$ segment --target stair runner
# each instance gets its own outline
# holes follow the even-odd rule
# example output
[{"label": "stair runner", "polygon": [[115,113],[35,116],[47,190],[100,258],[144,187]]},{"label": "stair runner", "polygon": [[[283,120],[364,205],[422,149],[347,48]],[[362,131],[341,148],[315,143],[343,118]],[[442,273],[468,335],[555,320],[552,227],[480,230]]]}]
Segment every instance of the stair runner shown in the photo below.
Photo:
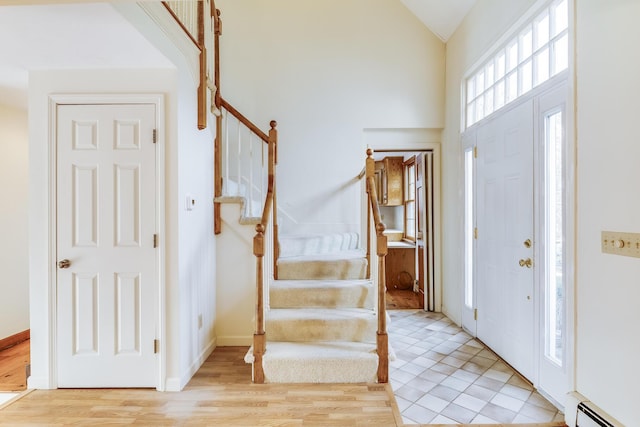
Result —
[{"label": "stair runner", "polygon": [[[270,307],[266,312],[265,320],[267,340],[266,352],[263,357],[263,367],[266,383],[370,383],[376,381],[378,359],[376,348],[377,315],[374,309],[376,291],[371,281],[366,279],[367,261],[363,251],[356,249],[358,245],[358,234],[346,233],[329,235],[284,237],[280,238],[281,256],[278,262],[279,279],[271,284],[269,293]],[[252,348],[244,359],[248,364],[253,362]]]}]

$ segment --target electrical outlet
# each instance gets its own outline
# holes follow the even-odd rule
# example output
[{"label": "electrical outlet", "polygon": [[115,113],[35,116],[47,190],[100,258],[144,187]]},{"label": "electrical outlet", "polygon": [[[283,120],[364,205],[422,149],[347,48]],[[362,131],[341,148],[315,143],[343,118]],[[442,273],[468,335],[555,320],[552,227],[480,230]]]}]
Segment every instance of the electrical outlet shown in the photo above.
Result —
[{"label": "electrical outlet", "polygon": [[609,231],[602,231],[601,238],[602,252],[606,253],[640,258],[640,233],[617,232]]}]

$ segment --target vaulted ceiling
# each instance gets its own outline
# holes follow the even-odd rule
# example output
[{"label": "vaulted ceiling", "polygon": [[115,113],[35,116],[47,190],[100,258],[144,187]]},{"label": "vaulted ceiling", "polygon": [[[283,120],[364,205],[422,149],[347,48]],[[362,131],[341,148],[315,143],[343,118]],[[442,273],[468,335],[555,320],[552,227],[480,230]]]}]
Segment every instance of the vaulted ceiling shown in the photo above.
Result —
[{"label": "vaulted ceiling", "polygon": [[[138,32],[126,20],[107,4],[91,4],[83,0],[0,0],[0,6],[5,4],[0,15],[0,46],[0,103],[26,108],[27,70],[43,68],[171,67],[170,63]],[[477,0],[399,0],[433,32],[445,43]],[[24,4],[40,5],[37,7],[29,7]],[[77,4],[52,4],[67,2]],[[44,32],[49,36],[39,37]],[[104,38],[108,30],[109,38]]]},{"label": "vaulted ceiling", "polygon": [[477,0],[400,0],[403,4],[417,16],[428,28],[444,42],[448,40],[473,6]]}]

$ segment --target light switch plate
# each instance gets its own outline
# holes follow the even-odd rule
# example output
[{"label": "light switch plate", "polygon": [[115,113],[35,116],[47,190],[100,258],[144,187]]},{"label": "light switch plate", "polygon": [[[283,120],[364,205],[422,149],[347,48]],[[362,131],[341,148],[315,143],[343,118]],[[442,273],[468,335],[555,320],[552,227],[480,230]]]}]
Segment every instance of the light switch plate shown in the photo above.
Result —
[{"label": "light switch plate", "polygon": [[186,197],[185,209],[188,211],[190,211],[194,209],[195,207],[196,201],[193,195],[189,194],[187,194]]},{"label": "light switch plate", "polygon": [[601,238],[602,252],[607,253],[640,258],[640,233],[617,232],[611,231],[601,231]]}]

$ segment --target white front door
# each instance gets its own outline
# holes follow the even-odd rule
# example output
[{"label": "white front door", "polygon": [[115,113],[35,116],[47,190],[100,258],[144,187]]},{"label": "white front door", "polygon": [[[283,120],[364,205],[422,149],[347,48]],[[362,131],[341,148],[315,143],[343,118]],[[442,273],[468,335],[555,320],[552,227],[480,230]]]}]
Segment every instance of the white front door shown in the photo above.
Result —
[{"label": "white front door", "polygon": [[534,323],[533,226],[533,101],[526,101],[477,128],[477,223],[478,231],[476,260],[477,264],[477,336],[526,377],[535,382]]},{"label": "white front door", "polygon": [[57,199],[57,316],[57,374],[59,387],[155,387],[158,381],[157,357],[153,350],[157,324],[158,272],[154,236],[156,232],[156,155],[153,137],[156,113],[154,104],[57,105]]}]

